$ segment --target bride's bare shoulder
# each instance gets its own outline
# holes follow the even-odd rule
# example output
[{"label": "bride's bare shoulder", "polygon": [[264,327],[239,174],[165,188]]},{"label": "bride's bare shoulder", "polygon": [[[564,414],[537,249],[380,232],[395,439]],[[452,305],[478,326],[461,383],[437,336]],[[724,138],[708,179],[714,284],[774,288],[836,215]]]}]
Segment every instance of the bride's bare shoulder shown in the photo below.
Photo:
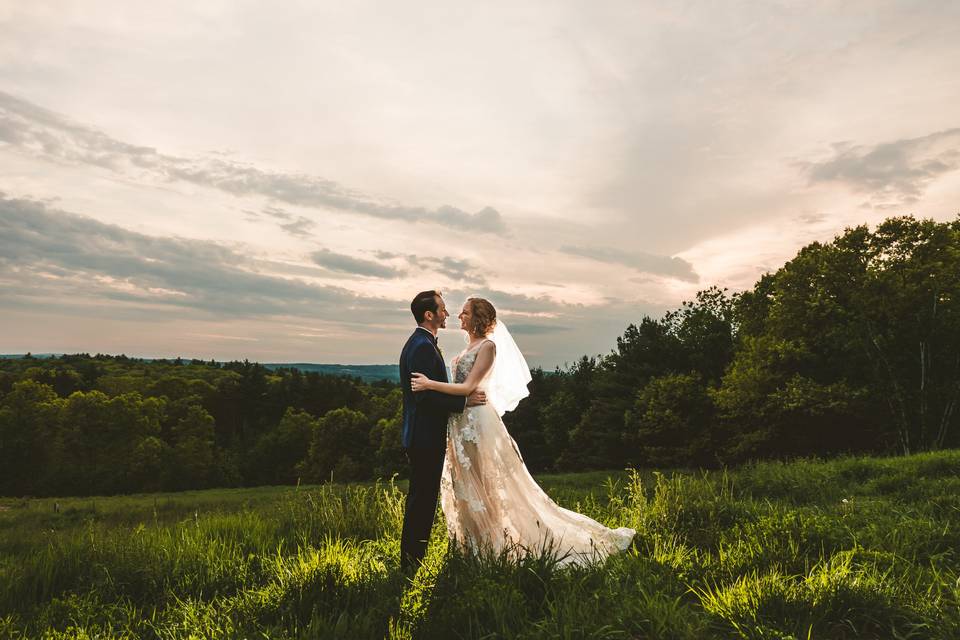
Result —
[{"label": "bride's bare shoulder", "polygon": [[488,354],[495,357],[496,351],[496,345],[493,341],[488,339],[480,345],[477,351],[478,355],[481,354]]}]

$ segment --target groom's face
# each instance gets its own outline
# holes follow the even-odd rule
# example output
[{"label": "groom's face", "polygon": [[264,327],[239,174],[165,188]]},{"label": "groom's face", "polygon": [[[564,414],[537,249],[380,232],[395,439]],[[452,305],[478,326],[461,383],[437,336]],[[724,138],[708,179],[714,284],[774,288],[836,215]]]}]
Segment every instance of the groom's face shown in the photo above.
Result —
[{"label": "groom's face", "polygon": [[437,310],[435,314],[433,314],[433,325],[435,329],[445,328],[446,324],[446,320],[449,315],[446,309],[444,300],[439,296],[436,297],[437,305]]}]

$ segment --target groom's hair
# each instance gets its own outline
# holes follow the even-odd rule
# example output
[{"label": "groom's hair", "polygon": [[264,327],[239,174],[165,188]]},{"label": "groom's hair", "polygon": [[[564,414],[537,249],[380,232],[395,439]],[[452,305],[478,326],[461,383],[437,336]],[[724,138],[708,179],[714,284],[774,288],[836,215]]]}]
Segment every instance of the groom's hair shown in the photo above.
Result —
[{"label": "groom's hair", "polygon": [[431,290],[418,293],[411,303],[411,311],[418,325],[424,321],[425,313],[430,311],[436,314],[438,309],[437,297],[441,296],[440,292],[436,290]]}]

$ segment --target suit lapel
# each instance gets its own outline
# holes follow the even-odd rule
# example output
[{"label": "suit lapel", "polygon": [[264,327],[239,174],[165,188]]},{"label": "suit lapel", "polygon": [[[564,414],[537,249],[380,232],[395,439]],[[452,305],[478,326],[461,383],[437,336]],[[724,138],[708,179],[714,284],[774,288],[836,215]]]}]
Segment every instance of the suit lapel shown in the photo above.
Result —
[{"label": "suit lapel", "polygon": [[448,382],[449,380],[447,375],[446,366],[442,356],[436,343],[433,343],[434,350],[436,354],[439,365],[440,374],[443,378],[442,382]]},{"label": "suit lapel", "polygon": [[414,336],[422,332],[428,334],[421,338],[428,341],[433,348],[437,361],[439,364],[439,374],[442,378],[441,382],[449,382],[449,378],[447,374],[446,365],[437,344],[431,338],[431,334],[418,328],[415,332]]}]

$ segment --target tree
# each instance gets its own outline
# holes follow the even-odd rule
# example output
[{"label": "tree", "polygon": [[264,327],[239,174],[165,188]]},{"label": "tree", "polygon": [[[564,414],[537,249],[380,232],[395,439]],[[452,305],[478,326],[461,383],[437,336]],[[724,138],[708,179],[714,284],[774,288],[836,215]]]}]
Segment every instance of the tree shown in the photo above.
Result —
[{"label": "tree", "polygon": [[871,396],[873,406],[886,406],[886,412],[867,411],[882,429],[892,428],[901,452],[941,448],[956,441],[952,431],[960,387],[960,222],[940,223],[929,220],[919,221],[910,216],[887,219],[872,232],[865,226],[848,229],[829,244],[812,243],[774,274],[762,278],[752,293],[743,295],[737,311],[744,335],[767,335],[777,339],[802,342],[809,353],[802,375],[822,385],[842,384]]},{"label": "tree", "polygon": [[51,386],[28,379],[14,384],[12,391],[5,396],[0,404],[0,490],[3,495],[16,495],[35,494],[40,492],[37,476],[49,468],[49,442],[55,430],[63,402]]},{"label": "tree", "polygon": [[215,445],[214,420],[205,409],[195,404],[187,406],[185,414],[177,422],[172,431],[171,473],[168,484],[172,489],[201,488],[216,486],[222,483],[225,475],[221,456]]},{"label": "tree", "polygon": [[751,459],[832,453],[877,447],[865,437],[871,428],[864,390],[854,388],[845,382],[821,383],[803,374],[812,355],[802,342],[779,339],[772,336],[746,337],[733,363],[723,378],[721,385],[712,395],[721,419],[720,437],[724,444],[721,455],[728,463]]},{"label": "tree", "polygon": [[57,490],[69,493],[116,493],[138,488],[131,484],[142,473],[133,454],[143,438],[160,436],[160,422],[164,401],[156,398],[143,399],[137,392],[111,398],[99,391],[75,392],[63,403],[53,441],[50,476]]},{"label": "tree", "polygon": [[630,460],[628,450],[623,446],[624,416],[630,406],[636,390],[644,386],[651,377],[671,372],[688,370],[689,364],[681,342],[666,323],[645,316],[639,325],[630,325],[622,336],[617,339],[617,350],[600,360],[586,388],[575,387],[575,392],[589,396],[589,403],[570,435],[568,446],[558,464],[565,469],[616,468],[636,461]]},{"label": "tree", "polygon": [[559,381],[555,375],[545,373],[541,368],[531,370],[531,382],[527,385],[530,395],[521,401],[513,411],[504,414],[503,420],[509,432],[516,442],[528,468],[537,471],[552,468],[556,459],[545,433],[548,423],[542,423],[541,418],[544,399],[548,399]]},{"label": "tree", "polygon": [[244,468],[245,483],[250,484],[295,484],[298,477],[296,466],[307,457],[309,447],[312,435],[319,425],[318,421],[312,414],[289,407],[276,428],[265,433],[258,441],[246,457]]},{"label": "tree", "polygon": [[75,391],[86,390],[86,385],[81,375],[72,366],[31,366],[23,376],[51,386],[60,397],[66,397]]},{"label": "tree", "polygon": [[941,224],[930,220],[918,221],[911,217],[892,218],[879,225],[867,244],[866,286],[858,289],[853,300],[861,328],[862,341],[880,385],[885,390],[898,426],[898,441],[903,452],[943,448],[950,442],[955,410],[960,396],[960,219]]},{"label": "tree", "polygon": [[369,433],[371,429],[368,418],[361,412],[347,408],[341,408],[329,412],[320,419],[313,430],[307,457],[297,468],[307,482],[323,482],[331,480],[348,481],[363,479],[368,476],[372,465],[368,453]]},{"label": "tree", "polygon": [[146,436],[137,443],[130,454],[130,464],[129,485],[123,488],[124,491],[137,490],[141,491],[154,492],[170,488],[170,475],[171,447],[158,436]]},{"label": "tree", "polygon": [[402,411],[399,407],[394,416],[378,420],[370,434],[370,446],[375,449],[373,472],[374,477],[383,478],[391,478],[395,473],[405,478],[408,468],[408,464],[401,443]]},{"label": "tree", "polygon": [[669,374],[652,378],[644,387],[637,392],[633,406],[625,416],[626,435],[625,440],[636,452],[636,458],[640,464],[652,466],[707,466],[715,463],[710,431],[713,420],[714,407],[706,386],[699,373],[684,374]]},{"label": "tree", "polygon": [[662,322],[678,341],[684,358],[675,365],[675,371],[689,370],[697,372],[707,383],[717,383],[733,357],[735,342],[735,316],[736,296],[728,297],[725,290],[713,286],[697,293],[694,301],[684,301],[680,309],[666,313]]},{"label": "tree", "polygon": [[568,451],[570,437],[579,423],[583,412],[586,408],[578,403],[576,397],[568,390],[559,390],[552,395],[547,403],[541,407],[539,414],[540,422],[544,440],[553,461],[550,469],[555,470],[562,469],[566,460],[570,455]]}]

